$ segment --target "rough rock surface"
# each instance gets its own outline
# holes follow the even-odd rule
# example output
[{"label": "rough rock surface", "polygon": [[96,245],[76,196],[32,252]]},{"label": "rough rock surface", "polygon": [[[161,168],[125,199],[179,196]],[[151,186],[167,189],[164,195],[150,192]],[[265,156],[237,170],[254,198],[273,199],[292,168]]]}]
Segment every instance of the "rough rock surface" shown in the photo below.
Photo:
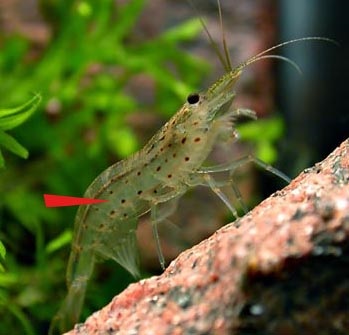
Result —
[{"label": "rough rock surface", "polygon": [[239,334],[280,335],[307,334],[328,335],[349,334],[349,139],[322,162],[303,172],[284,189],[272,195],[249,213],[239,220],[239,229],[233,224],[225,226],[208,239],[181,254],[166,270],[161,276],[150,278],[131,285],[108,305],[88,318],[84,324],[77,325],[70,335],[115,334]]}]

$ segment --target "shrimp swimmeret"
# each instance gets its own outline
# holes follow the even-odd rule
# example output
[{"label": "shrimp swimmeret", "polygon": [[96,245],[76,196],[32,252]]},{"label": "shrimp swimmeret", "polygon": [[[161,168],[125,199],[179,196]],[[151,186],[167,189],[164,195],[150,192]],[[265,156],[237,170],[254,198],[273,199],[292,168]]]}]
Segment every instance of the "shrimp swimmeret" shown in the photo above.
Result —
[{"label": "shrimp swimmeret", "polygon": [[[234,127],[235,121],[241,116],[256,118],[255,113],[247,109],[230,109],[235,96],[233,88],[246,66],[267,57],[286,59],[280,56],[267,54],[274,50],[285,45],[301,41],[318,40],[332,41],[319,37],[307,37],[281,43],[260,53],[232,69],[225,42],[223,37],[224,53],[217,52],[227,72],[220,78],[205,92],[190,94],[187,100],[175,115],[153,136],[145,147],[129,158],[110,166],[96,178],[86,191],[85,197],[109,200],[101,204],[95,205],[80,206],[75,219],[73,242],[67,270],[67,279],[68,293],[60,309],[51,324],[50,333],[54,332],[57,328],[61,331],[69,330],[79,319],[84,299],[87,283],[92,273],[96,257],[109,258],[114,260],[136,277],[139,277],[136,237],[137,221],[139,217],[150,211],[154,236],[161,265],[164,269],[164,258],[161,251],[157,229],[157,224],[165,219],[171,213],[170,206],[189,189],[199,185],[210,187],[237,217],[237,212],[222,190],[223,185],[232,185],[232,179],[217,182],[214,177],[222,171],[231,172],[249,162],[253,162],[289,182],[284,174],[250,155],[239,159],[233,159],[224,164],[211,167],[203,167],[204,162],[210,153],[215,143],[222,138],[237,137],[237,133]],[[204,25],[212,44],[212,39]]]}]

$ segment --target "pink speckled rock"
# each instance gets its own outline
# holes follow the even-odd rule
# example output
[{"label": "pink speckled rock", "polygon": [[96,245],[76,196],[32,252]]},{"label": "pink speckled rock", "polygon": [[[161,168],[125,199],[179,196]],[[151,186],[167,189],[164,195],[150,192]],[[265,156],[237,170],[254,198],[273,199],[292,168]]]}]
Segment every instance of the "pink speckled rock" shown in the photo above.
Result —
[{"label": "pink speckled rock", "polygon": [[240,229],[231,224],[221,229],[208,239],[181,254],[166,270],[161,276],[150,278],[131,285],[108,305],[88,318],[84,324],[77,325],[70,335],[133,334],[164,334],[168,335],[191,334],[257,334],[261,335],[326,334],[349,334],[349,141],[347,140],[324,161],[305,171],[283,190],[272,195],[249,213],[239,220]]}]

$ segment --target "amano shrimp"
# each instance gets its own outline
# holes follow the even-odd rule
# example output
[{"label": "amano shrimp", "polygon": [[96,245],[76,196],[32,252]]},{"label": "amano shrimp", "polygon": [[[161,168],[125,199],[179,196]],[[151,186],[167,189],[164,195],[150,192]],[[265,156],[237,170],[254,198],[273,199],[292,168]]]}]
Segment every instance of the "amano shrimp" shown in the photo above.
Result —
[{"label": "amano shrimp", "polygon": [[[73,240],[67,270],[67,281],[68,293],[50,328],[51,334],[57,327],[61,331],[69,330],[79,320],[88,281],[91,275],[97,258],[112,259],[129,271],[134,277],[139,277],[136,237],[137,222],[140,216],[150,212],[152,228],[161,266],[164,268],[165,262],[161,250],[157,229],[157,225],[171,214],[177,200],[190,189],[199,185],[209,187],[225,204],[236,218],[238,213],[221,188],[227,185],[234,186],[231,179],[217,182],[214,175],[221,172],[232,172],[242,165],[253,162],[289,182],[287,176],[251,155],[238,159],[232,158],[224,164],[208,167],[202,166],[214,146],[222,138],[237,138],[238,134],[234,127],[236,120],[242,116],[256,119],[255,112],[245,109],[231,109],[235,94],[233,88],[246,66],[265,58],[286,58],[268,53],[285,45],[301,41],[316,40],[331,40],[320,37],[308,37],[292,40],[279,44],[259,53],[232,69],[224,40],[224,55],[217,51],[227,72],[202,93],[193,93],[188,95],[187,100],[179,110],[150,140],[143,148],[130,157],[111,166],[101,173],[88,188],[84,196],[89,198],[104,199],[109,201],[101,204],[80,206],[75,219]],[[212,43],[212,39],[204,25],[204,27]]]}]

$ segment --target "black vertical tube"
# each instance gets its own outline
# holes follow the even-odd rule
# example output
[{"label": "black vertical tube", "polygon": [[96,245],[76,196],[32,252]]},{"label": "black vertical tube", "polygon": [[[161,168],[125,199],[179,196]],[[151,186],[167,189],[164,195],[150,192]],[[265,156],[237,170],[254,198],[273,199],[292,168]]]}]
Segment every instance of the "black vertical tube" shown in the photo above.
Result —
[{"label": "black vertical tube", "polygon": [[309,36],[319,36],[332,38],[339,42],[339,47],[321,41],[305,42],[285,47],[283,55],[299,63],[304,75],[300,75],[287,63],[278,64],[277,93],[278,107],[283,114],[286,122],[287,132],[286,140],[282,149],[280,164],[281,169],[292,177],[299,173],[302,169],[322,159],[328,154],[346,138],[349,137],[349,110],[348,106],[349,90],[348,79],[349,71],[349,55],[348,51],[349,29],[349,0],[279,0],[279,15],[280,41]]}]

